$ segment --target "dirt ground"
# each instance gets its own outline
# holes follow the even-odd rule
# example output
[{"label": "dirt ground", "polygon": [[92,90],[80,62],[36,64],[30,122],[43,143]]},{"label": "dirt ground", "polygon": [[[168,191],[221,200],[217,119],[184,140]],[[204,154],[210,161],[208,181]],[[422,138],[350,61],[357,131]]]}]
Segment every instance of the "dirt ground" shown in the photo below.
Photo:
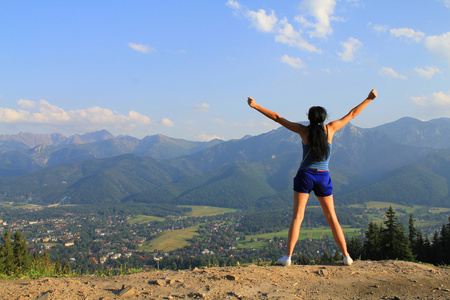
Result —
[{"label": "dirt ground", "polygon": [[153,271],[136,274],[110,277],[50,278],[6,280],[0,280],[0,299],[28,299],[39,300],[62,299],[218,299],[450,299],[450,269],[408,262],[390,261],[356,261],[351,267],[340,264],[307,266],[293,265],[289,267],[275,266],[256,266],[212,268],[176,271]]}]

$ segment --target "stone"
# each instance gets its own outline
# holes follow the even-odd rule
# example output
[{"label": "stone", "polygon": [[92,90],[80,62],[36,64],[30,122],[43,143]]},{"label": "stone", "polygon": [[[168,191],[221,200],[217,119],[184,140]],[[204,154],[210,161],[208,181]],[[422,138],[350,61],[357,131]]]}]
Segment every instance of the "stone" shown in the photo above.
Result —
[{"label": "stone", "polygon": [[130,286],[126,287],[124,286],[120,292],[119,291],[119,296],[123,297],[127,297],[131,296],[135,294],[135,292],[134,288]]},{"label": "stone", "polygon": [[46,292],[37,297],[35,300],[48,300],[49,298],[49,294],[50,296],[51,291],[47,291],[49,292]]},{"label": "stone", "polygon": [[238,278],[234,275],[228,274],[227,276],[226,274],[226,279],[230,280],[231,281],[236,281],[237,279]]}]

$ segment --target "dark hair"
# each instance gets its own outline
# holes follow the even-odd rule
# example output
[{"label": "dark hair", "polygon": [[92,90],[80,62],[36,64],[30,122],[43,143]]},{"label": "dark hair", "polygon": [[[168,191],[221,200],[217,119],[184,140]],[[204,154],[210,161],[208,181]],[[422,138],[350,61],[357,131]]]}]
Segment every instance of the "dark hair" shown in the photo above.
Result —
[{"label": "dark hair", "polygon": [[324,130],[324,122],[327,118],[327,114],[326,110],[322,107],[318,106],[314,106],[309,109],[308,118],[310,122],[309,129],[308,141],[314,160],[318,161],[322,161],[326,160],[329,155],[330,150],[328,144],[328,139],[327,135]]}]

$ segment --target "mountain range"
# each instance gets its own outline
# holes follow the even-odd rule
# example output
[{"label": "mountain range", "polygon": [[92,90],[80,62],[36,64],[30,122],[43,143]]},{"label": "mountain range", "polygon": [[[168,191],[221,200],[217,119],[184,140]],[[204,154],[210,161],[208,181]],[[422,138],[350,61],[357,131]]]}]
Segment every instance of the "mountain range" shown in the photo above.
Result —
[{"label": "mountain range", "polygon": [[[0,200],[11,202],[30,202],[40,204],[69,203],[75,204],[132,202],[207,205],[248,209],[274,209],[283,205],[292,206],[292,180],[301,161],[301,141],[298,135],[282,128],[262,134],[229,141],[214,140],[209,142],[196,142],[156,135],[139,139],[128,136],[115,137],[105,130],[88,134],[65,137],[59,134],[43,135],[24,133],[0,136]],[[397,121],[368,129],[359,128],[350,124],[337,132],[334,139],[330,167],[337,205],[381,201],[405,204],[417,204],[450,207],[450,118],[444,118],[425,122],[411,118],[403,118]]]}]

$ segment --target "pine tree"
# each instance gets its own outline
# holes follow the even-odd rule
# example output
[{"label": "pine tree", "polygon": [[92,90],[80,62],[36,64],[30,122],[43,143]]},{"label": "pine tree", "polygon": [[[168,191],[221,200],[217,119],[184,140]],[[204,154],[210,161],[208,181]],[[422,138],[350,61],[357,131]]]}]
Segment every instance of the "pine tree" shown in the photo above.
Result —
[{"label": "pine tree", "polygon": [[67,261],[63,261],[62,266],[62,274],[63,274],[67,275],[72,273],[71,267],[69,265]]},{"label": "pine tree", "polygon": [[23,234],[18,231],[14,234],[14,245],[13,247],[14,261],[17,268],[18,273],[23,273],[28,271],[31,267],[31,259],[30,255],[28,251],[28,245],[22,235]]},{"label": "pine tree", "polygon": [[56,275],[60,275],[62,272],[62,268],[59,258],[58,258],[54,266],[55,273]]},{"label": "pine tree", "polygon": [[444,255],[444,262],[446,265],[450,265],[450,216],[449,218],[449,223],[443,226],[443,228],[441,232],[441,236],[442,240]]},{"label": "pine tree", "polygon": [[360,237],[354,236],[351,238],[350,238],[347,244],[348,251],[350,255],[353,259],[360,259],[363,251],[363,248],[361,242]]},{"label": "pine tree", "polygon": [[362,249],[361,258],[364,259],[376,260],[381,259],[381,254],[380,227],[376,224],[372,222],[370,222],[368,226],[368,230],[365,232],[365,236],[366,240],[364,241]]},{"label": "pine tree", "polygon": [[415,240],[417,236],[417,231],[414,226],[414,223],[413,216],[411,213],[409,216],[409,221],[408,225],[409,232],[408,236],[410,243],[411,247],[414,248]]},{"label": "pine tree", "polygon": [[51,261],[49,255],[47,251],[45,251],[43,256],[42,263],[44,270],[48,270],[49,266],[50,268]]},{"label": "pine tree", "polygon": [[3,244],[0,250],[0,263],[1,273],[7,274],[8,275],[12,275],[15,273],[17,268],[15,264],[14,257],[13,247],[11,243],[11,232],[7,229],[2,240]]},{"label": "pine tree", "polygon": [[381,249],[384,259],[390,259],[413,260],[413,257],[410,245],[409,240],[405,235],[403,227],[400,223],[397,222],[397,218],[394,211],[391,206],[386,213],[387,220],[383,222],[386,227],[382,229],[381,234]]}]

